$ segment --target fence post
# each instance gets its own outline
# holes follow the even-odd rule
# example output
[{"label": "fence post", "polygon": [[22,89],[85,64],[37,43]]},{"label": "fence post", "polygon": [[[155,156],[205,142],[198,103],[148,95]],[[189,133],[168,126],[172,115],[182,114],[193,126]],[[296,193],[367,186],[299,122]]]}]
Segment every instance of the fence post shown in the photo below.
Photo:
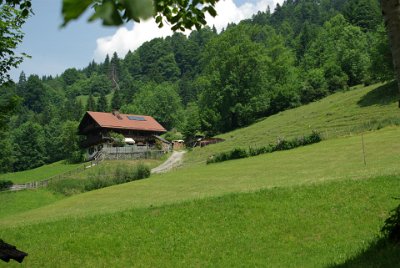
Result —
[{"label": "fence post", "polygon": [[365,150],[364,142],[363,133],[361,134],[362,140],[362,144],[363,156],[364,164],[366,167],[366,163]]}]

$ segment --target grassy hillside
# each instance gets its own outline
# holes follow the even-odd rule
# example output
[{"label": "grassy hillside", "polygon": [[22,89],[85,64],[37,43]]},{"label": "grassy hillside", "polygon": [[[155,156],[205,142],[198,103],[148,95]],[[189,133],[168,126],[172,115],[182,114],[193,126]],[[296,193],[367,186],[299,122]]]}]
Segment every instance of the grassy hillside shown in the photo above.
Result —
[{"label": "grassy hillside", "polygon": [[59,161],[54,163],[42,166],[34,169],[18,172],[12,173],[0,174],[0,180],[10,180],[15,184],[35,181],[44,180],[54,176],[62,174],[66,172],[80,168],[84,169],[84,164],[67,164],[63,161]]},{"label": "grassy hillside", "polygon": [[51,192],[46,189],[35,189],[35,190],[11,192],[4,192],[0,193],[0,218],[6,217],[15,214],[41,207],[55,202],[65,197],[59,194],[55,194]]},{"label": "grassy hillside", "polygon": [[[84,168],[89,165],[84,163],[78,164],[68,164],[63,161],[59,161],[54,163],[42,166],[34,169],[18,172],[12,173],[0,174],[0,180],[10,180],[15,184],[28,182],[37,181],[48,179],[54,176],[61,175],[74,170],[82,169],[82,171],[89,171]],[[111,169],[117,165],[132,165],[138,162],[129,160],[125,161],[121,160],[119,161],[105,161],[102,166],[109,166]],[[167,158],[163,157],[162,159],[156,160],[149,159],[145,160],[146,164],[153,168],[157,166]],[[81,178],[85,176],[85,172],[80,173],[82,174],[74,174],[73,177]]]},{"label": "grassy hillside", "polygon": [[[28,191],[5,195],[0,192],[0,201],[9,204],[0,209],[0,237],[26,251],[30,254],[24,263],[25,267],[59,266],[74,267],[78,266],[161,267],[214,266],[222,267],[243,266],[301,267],[393,267],[400,262],[399,247],[387,244],[379,240],[379,230],[389,211],[397,205],[400,191],[400,126],[381,127],[388,125],[399,125],[400,115],[396,102],[397,96],[392,86],[372,86],[335,94],[321,101],[275,115],[251,126],[222,135],[227,141],[219,144],[193,150],[186,160],[186,165],[170,173],[153,175],[148,179],[114,186],[65,198],[43,190],[32,192]],[[212,153],[233,148],[268,144],[279,136],[292,137],[309,133],[314,129],[320,130],[327,139],[317,144],[248,158],[209,165],[201,164]],[[364,162],[362,139],[364,143],[366,166]]]},{"label": "grassy hillside", "polygon": [[[27,211],[37,208],[42,207],[60,200],[66,197],[50,187],[46,188],[42,188],[33,190],[12,192],[4,192],[0,193],[0,204],[5,204],[0,207],[0,218]],[[76,173],[75,172],[70,175],[63,176],[63,181],[80,180],[84,180],[93,174],[104,171],[111,171],[122,166],[128,166],[130,167],[139,163],[144,163],[151,168],[159,165],[166,157],[158,160],[152,159],[148,159],[143,161],[131,160],[109,161],[104,161],[100,166],[96,166],[83,170],[83,169]],[[37,170],[31,170],[29,171],[20,172],[12,174],[17,178],[21,173],[25,175],[18,179],[25,181],[32,181],[36,180],[38,172]],[[60,162],[44,166],[38,169],[45,175],[47,170],[50,174],[62,163]],[[65,170],[59,167],[59,173],[55,175],[65,174]],[[86,167],[89,164],[85,164]]]},{"label": "grassy hillside", "polygon": [[139,208],[181,202],[186,200],[221,195],[234,192],[245,192],[280,186],[289,186],[330,180],[349,179],[357,179],[396,174],[400,174],[400,144],[398,140],[400,133],[400,127],[392,127],[369,133],[364,135],[367,165],[364,167],[361,140],[361,136],[354,136],[328,140],[320,143],[288,151],[280,152],[205,166],[193,166],[165,174],[154,175],[148,179],[106,188],[70,197],[44,207],[0,219],[0,225],[6,225],[10,226],[46,220],[55,220],[64,218],[114,212],[128,209],[134,207]]},{"label": "grassy hillside", "polygon": [[[80,95],[76,97],[77,102],[78,101],[82,101],[81,102],[84,107],[86,107],[87,101],[89,97],[89,95]],[[113,98],[113,93],[110,93],[106,95],[106,97],[108,104],[111,104],[112,96]],[[99,98],[99,96],[94,96],[95,101],[97,102]]]},{"label": "grassy hillside", "polygon": [[30,254],[22,266],[29,267],[98,267],[203,267],[207,266],[220,267],[252,267],[256,266],[285,267],[324,267],[344,263],[348,258],[362,259],[363,250],[372,250],[376,255],[369,256],[371,260],[361,261],[361,267],[395,267],[399,262],[398,247],[388,246],[389,250],[369,248],[370,244],[379,233],[379,229],[389,210],[395,206],[397,201],[391,198],[399,193],[400,177],[383,177],[371,179],[324,183],[318,185],[269,189],[250,194],[232,194],[221,197],[189,202],[168,206],[129,210],[124,212],[63,220],[20,227],[1,228],[0,237],[17,245]]},{"label": "grassy hillside", "polygon": [[278,137],[291,138],[309,134],[314,130],[320,131],[324,138],[328,139],[348,135],[353,135],[361,132],[380,128],[389,125],[400,125],[400,110],[397,104],[399,97],[397,87],[395,83],[390,83],[385,85],[379,84],[366,87],[355,87],[348,91],[339,92],[313,103],[293,109],[285,111],[267,118],[248,127],[239,129],[219,136],[227,141],[215,145],[211,145],[203,148],[196,148],[191,152],[187,154],[185,159],[186,165],[205,162],[207,158],[217,152],[229,150],[235,147],[263,146],[276,142]]}]

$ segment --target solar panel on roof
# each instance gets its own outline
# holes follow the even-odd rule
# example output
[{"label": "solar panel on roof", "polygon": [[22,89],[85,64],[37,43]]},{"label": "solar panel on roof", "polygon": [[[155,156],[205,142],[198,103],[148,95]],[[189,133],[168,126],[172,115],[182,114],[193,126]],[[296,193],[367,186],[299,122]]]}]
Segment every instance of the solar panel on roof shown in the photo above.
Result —
[{"label": "solar panel on roof", "polygon": [[143,117],[137,116],[127,116],[129,120],[141,121],[145,121],[147,120]]}]

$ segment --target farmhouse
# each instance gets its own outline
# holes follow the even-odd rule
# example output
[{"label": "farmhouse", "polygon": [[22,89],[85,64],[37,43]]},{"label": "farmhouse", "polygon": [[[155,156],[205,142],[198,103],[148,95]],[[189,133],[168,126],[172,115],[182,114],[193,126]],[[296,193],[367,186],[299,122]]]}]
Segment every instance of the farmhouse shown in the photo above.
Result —
[{"label": "farmhouse", "polygon": [[[159,135],[167,131],[164,127],[156,121],[153,117],[144,115],[120,114],[119,112],[115,111],[111,113],[87,111],[79,125],[78,134],[86,137],[84,141],[83,140],[80,147],[88,149],[89,158],[97,152],[101,151],[104,148],[110,148],[107,152],[113,152],[111,147],[115,147],[114,140],[112,137],[113,133],[122,134],[124,138],[123,144],[118,146],[122,147],[118,152],[127,152],[156,150],[157,144],[162,144],[165,142],[159,140],[158,135]],[[164,145],[157,149],[167,149]],[[118,151],[118,148],[114,149],[114,151]]]}]

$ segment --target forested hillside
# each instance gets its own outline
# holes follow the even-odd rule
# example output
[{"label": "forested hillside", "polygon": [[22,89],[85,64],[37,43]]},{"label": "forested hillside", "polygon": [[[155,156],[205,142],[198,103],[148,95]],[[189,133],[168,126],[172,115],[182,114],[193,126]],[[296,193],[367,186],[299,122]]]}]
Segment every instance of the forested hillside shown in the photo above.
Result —
[{"label": "forested hillside", "polygon": [[260,118],[322,98],[332,93],[359,84],[366,84],[393,79],[391,58],[378,0],[289,0],[277,6],[274,12],[267,10],[254,15],[252,19],[243,21],[237,25],[232,24],[218,34],[214,27],[191,32],[188,36],[176,32],[172,37],[153,39],[121,58],[115,53],[109,56],[102,63],[90,62],[87,67],[80,70],[69,68],[58,77],[32,75],[27,77],[22,72],[18,81],[2,92],[1,101],[13,98],[20,103],[14,113],[1,115],[0,120],[9,126],[0,133],[0,172],[24,170],[62,159],[67,159],[72,162],[82,160],[77,145],[76,127],[85,110],[98,111],[110,111],[116,109],[129,113],[153,115],[165,128],[180,130],[188,140],[199,132],[210,136],[248,125]]}]

